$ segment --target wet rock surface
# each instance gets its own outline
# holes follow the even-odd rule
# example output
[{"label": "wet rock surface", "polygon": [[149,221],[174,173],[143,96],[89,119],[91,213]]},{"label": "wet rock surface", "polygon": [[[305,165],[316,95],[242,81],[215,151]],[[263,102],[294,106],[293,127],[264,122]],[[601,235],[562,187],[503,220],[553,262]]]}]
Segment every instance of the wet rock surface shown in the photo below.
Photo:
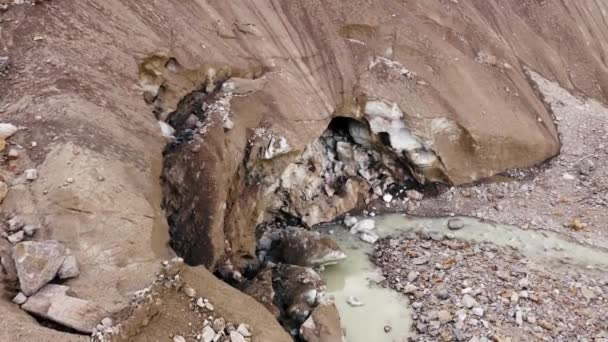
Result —
[{"label": "wet rock surface", "polygon": [[[506,341],[545,340],[551,341],[600,340],[607,337],[608,327],[603,317],[607,314],[608,278],[603,274],[583,270],[559,273],[530,262],[515,250],[485,243],[475,244],[445,238],[431,238],[427,233],[381,239],[376,245],[373,260],[387,278],[380,284],[400,292],[409,297],[413,308],[418,341],[479,341],[483,340]],[[415,261],[421,258],[427,258],[428,262],[421,264]],[[408,277],[414,271],[417,277]]]},{"label": "wet rock surface", "polygon": [[283,233],[284,237],[280,240],[278,248],[278,253],[283,259],[285,263],[302,266],[313,267],[334,264],[347,257],[344,253],[332,238],[326,235],[323,235],[318,232],[310,231],[303,228],[293,227],[287,227]]}]

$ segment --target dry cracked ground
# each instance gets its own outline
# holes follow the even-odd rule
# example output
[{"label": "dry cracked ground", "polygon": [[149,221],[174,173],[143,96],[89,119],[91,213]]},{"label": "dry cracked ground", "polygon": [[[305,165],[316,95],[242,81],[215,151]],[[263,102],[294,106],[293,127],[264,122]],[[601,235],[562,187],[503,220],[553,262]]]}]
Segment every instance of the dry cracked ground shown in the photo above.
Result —
[{"label": "dry cracked ground", "polygon": [[[383,276],[367,286],[381,286],[406,299],[403,310],[412,313],[411,335],[387,338],[393,327],[386,325],[376,339],[390,341],[608,341],[608,234],[608,91],[608,6],[604,1],[488,0],[360,0],[242,1],[0,0],[0,341],[116,341],[231,342],[258,341],[359,342],[361,337],[348,332],[353,323],[341,318],[336,301],[329,293],[322,272],[348,257],[338,238],[317,228],[329,223],[345,225],[371,248],[368,257]],[[406,218],[431,217],[445,233],[423,231],[382,234],[382,222],[390,212]],[[468,238],[480,225],[487,228],[487,241]],[[365,303],[350,297],[351,310],[365,310]],[[556,238],[570,248],[551,247]]]}]

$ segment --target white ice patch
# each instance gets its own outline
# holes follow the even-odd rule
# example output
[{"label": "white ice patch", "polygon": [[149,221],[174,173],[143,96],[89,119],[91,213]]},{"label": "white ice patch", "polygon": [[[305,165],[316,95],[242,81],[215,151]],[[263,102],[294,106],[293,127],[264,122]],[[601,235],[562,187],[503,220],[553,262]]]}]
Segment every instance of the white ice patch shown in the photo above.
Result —
[{"label": "white ice patch", "polygon": [[273,136],[270,139],[270,140],[264,153],[264,159],[269,160],[274,158],[277,156],[282,155],[290,151],[292,147],[288,143],[286,138],[282,136],[279,137]]},{"label": "white ice patch", "polygon": [[424,167],[432,165],[436,159],[436,155],[421,141],[412,133],[403,120],[403,113],[396,103],[390,104],[380,100],[373,100],[366,103],[364,111],[369,123],[371,131],[375,134],[384,133],[388,134],[391,148],[398,152],[406,153],[410,160],[416,165],[420,167]]},{"label": "white ice patch", "polygon": [[165,139],[170,140],[175,138],[174,133],[175,133],[175,129],[173,127],[166,123],[162,121],[158,121],[161,131],[161,133]]}]

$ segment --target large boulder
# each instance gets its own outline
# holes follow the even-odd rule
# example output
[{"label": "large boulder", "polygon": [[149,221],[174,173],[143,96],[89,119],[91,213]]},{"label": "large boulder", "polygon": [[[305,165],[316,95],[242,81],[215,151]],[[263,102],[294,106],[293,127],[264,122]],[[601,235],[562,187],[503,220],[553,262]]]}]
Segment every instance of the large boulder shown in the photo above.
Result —
[{"label": "large boulder", "polygon": [[286,263],[301,266],[314,267],[335,264],[346,258],[346,255],[330,235],[324,234],[298,227],[289,227],[285,229],[283,238],[278,247],[278,254]]},{"label": "large boulder", "polygon": [[339,314],[336,305],[332,302],[320,303],[312,312],[308,319],[304,322],[300,328],[300,335],[306,342],[341,342],[346,341],[342,328]]},{"label": "large boulder", "polygon": [[50,284],[47,285],[34,295],[28,298],[21,308],[30,313],[49,320],[82,333],[91,334],[95,328],[101,321],[105,317],[109,316],[109,312],[102,307],[95,303],[72,296],[68,286]]},{"label": "large boulder", "polygon": [[65,249],[63,245],[56,241],[45,241],[41,242],[33,241],[26,241],[18,244],[14,247],[12,257],[14,261],[18,276],[21,290],[26,296],[31,296],[50,281],[55,278],[65,259]]}]

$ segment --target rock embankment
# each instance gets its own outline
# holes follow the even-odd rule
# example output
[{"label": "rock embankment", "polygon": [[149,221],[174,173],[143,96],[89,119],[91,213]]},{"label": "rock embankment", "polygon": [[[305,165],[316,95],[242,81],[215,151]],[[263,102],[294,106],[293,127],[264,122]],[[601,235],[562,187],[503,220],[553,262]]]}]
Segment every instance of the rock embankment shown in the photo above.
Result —
[{"label": "rock embankment", "polygon": [[477,244],[454,240],[446,235],[432,235],[421,233],[382,239],[375,246],[374,261],[382,270],[385,280],[380,283],[409,297],[415,312],[414,329],[418,332],[417,341],[490,341],[559,340],[587,340],[603,341],[608,339],[608,327],[603,317],[607,314],[608,280],[604,275],[580,271],[562,272],[549,269],[528,260],[515,250],[484,243]]}]

